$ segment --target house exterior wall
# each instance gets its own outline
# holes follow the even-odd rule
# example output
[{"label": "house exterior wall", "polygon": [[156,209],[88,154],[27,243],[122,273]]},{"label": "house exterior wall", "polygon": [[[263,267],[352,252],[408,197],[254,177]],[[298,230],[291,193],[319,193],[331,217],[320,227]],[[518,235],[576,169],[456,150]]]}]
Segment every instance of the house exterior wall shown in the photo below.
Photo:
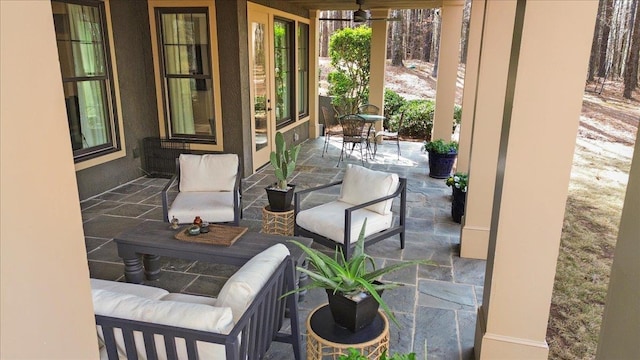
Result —
[{"label": "house exterior wall", "polygon": [[98,350],[89,279],[89,274],[69,131],[57,51],[50,1],[0,1],[0,133],[0,287],[0,359],[98,359]]},{"label": "house exterior wall", "polygon": [[142,161],[144,154],[142,150],[142,138],[158,135],[158,130],[155,88],[151,50],[149,22],[146,1],[112,0],[108,3],[111,9],[112,31],[116,61],[113,65],[117,70],[121,103],[121,108],[117,109],[119,117],[123,119],[126,153],[125,157],[85,169],[77,172],[78,191],[81,200],[98,194],[142,176]]}]

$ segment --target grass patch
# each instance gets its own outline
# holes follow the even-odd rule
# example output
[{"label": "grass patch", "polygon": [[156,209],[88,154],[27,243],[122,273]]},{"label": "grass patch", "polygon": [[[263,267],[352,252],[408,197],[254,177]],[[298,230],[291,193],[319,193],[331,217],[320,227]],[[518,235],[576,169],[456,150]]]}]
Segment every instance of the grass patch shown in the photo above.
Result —
[{"label": "grass patch", "polygon": [[547,337],[550,348],[549,359],[594,359],[595,356],[611,267],[631,159],[629,155],[609,149],[601,141],[578,141],[566,209],[552,301]]}]

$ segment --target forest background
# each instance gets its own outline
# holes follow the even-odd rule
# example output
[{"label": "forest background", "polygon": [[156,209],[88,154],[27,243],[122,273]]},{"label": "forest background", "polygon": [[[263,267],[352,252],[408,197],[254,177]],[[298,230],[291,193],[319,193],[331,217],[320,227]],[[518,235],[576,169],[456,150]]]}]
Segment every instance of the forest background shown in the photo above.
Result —
[{"label": "forest background", "polygon": [[[640,0],[600,0],[585,85],[585,90],[568,196],[547,334],[551,359],[594,359],[596,350],[627,180],[640,120],[640,97],[638,93],[638,70],[640,59]],[[401,20],[389,22],[387,45],[386,87],[409,99],[435,99],[435,90],[441,18],[438,9],[391,10],[388,16]],[[326,91],[326,74],[331,70],[328,59],[328,45],[331,34],[341,28],[360,25],[341,21],[322,21],[320,34],[321,94]],[[461,105],[471,4],[468,0],[465,5],[460,48],[460,62],[456,102]],[[322,11],[320,18],[350,18],[350,11]]]}]

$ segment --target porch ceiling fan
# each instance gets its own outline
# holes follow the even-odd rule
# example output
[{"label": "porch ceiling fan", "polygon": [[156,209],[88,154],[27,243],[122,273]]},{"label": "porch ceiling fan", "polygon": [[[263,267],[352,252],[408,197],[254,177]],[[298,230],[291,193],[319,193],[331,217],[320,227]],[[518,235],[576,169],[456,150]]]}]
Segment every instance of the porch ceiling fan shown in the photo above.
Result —
[{"label": "porch ceiling fan", "polygon": [[324,21],[352,21],[355,23],[362,23],[368,21],[384,20],[389,21],[400,21],[400,18],[371,18],[366,10],[363,10],[362,7],[364,0],[356,0],[356,4],[358,5],[358,9],[353,12],[352,18],[319,18],[319,20]]}]

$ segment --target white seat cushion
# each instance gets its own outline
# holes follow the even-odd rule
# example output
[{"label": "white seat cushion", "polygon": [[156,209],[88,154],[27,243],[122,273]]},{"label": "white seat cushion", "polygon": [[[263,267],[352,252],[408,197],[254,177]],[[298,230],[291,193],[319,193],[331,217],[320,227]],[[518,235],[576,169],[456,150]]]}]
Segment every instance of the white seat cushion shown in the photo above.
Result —
[{"label": "white seat cushion", "polygon": [[181,192],[200,191],[208,192],[227,191],[233,191],[238,168],[238,158],[236,154],[207,154],[203,155],[181,154],[179,158],[180,168],[180,181],[179,188]]},{"label": "white seat cushion", "polygon": [[[355,206],[352,204],[340,201],[333,201],[316,207],[301,211],[297,214],[296,221],[297,225],[312,232],[323,236],[342,244],[344,243],[344,236],[345,224],[344,213],[345,209]],[[365,219],[367,219],[367,225],[365,231],[365,237],[387,229],[391,227],[393,219],[393,213],[383,215],[365,208],[352,212],[350,242],[355,243],[358,237]]]},{"label": "white seat cushion", "polygon": [[[231,309],[198,304],[156,300],[104,290],[92,290],[94,308],[95,314],[106,316],[167,325],[224,334],[228,334],[234,326]],[[199,358],[208,359],[226,359],[225,352],[223,345],[206,343],[198,343]],[[146,355],[141,333],[137,332],[134,334],[139,358],[145,359]],[[121,331],[116,330],[116,340],[121,358],[127,358]],[[156,345],[160,359],[166,359],[163,337],[156,335]],[[186,358],[186,348],[182,339],[177,339],[176,344],[179,358]],[[104,337],[100,326],[98,326],[98,336],[102,342]]]},{"label": "white seat cushion", "polygon": [[91,278],[90,281],[92,290],[105,290],[118,293],[133,295],[145,298],[158,300],[170,294],[167,290],[150,286],[128,283],[104,280]]},{"label": "white seat cushion", "polygon": [[285,245],[281,244],[276,244],[258,254],[248,261],[235,273],[230,277],[221,290],[218,295],[216,306],[221,307],[228,307],[232,310],[234,322],[237,322],[262,288],[285,257],[289,255],[289,251]]},{"label": "white seat cushion", "polygon": [[181,223],[191,223],[196,215],[201,217],[203,221],[212,222],[228,222],[234,220],[233,192],[180,192],[172,203],[168,212],[168,221],[174,217]]},{"label": "white seat cushion", "polygon": [[[339,200],[350,204],[357,205],[382,197],[393,194],[398,189],[399,178],[397,174],[371,170],[361,166],[349,164],[347,166],[341,189]],[[393,199],[385,201],[368,206],[366,209],[377,212],[382,215],[386,215],[390,213]]]}]

